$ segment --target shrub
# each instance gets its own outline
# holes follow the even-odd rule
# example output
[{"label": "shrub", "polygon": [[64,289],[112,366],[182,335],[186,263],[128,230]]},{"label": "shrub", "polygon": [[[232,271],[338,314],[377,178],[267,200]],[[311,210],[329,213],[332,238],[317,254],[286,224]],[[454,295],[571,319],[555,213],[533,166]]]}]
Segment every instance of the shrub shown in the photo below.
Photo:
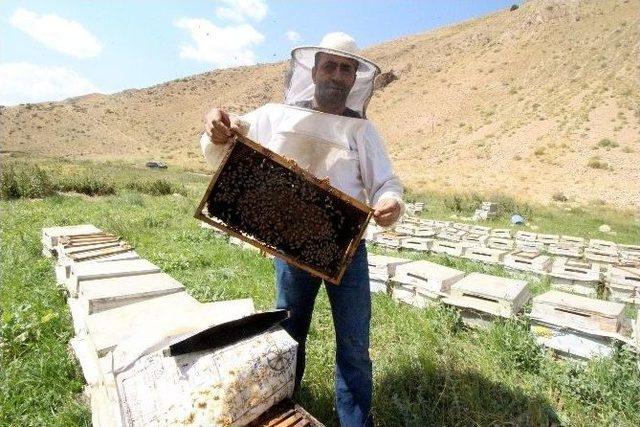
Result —
[{"label": "shrub", "polygon": [[498,217],[509,217],[514,214],[517,213],[525,217],[532,217],[533,210],[529,204],[522,202],[518,201],[512,197],[499,193],[498,193],[491,196],[490,200],[497,204]]},{"label": "shrub", "polygon": [[181,187],[177,186],[165,179],[155,179],[157,180],[139,181],[132,181],[126,184],[125,188],[142,193],[156,196],[177,193],[185,195],[186,191]]},{"label": "shrub", "polygon": [[615,141],[611,140],[607,138],[604,138],[599,141],[597,145],[600,147],[605,148],[614,148],[619,146],[619,144]]},{"label": "shrub", "polygon": [[552,195],[552,199],[553,201],[564,202],[568,201],[568,198],[561,192],[556,192]]},{"label": "shrub", "polygon": [[471,213],[477,209],[480,205],[483,200],[479,194],[475,193],[469,193],[465,194],[450,194],[445,196],[444,200],[444,204],[446,208],[454,212],[459,213]]},{"label": "shrub", "polygon": [[608,169],[609,165],[605,162],[600,160],[599,156],[594,156],[589,159],[587,165],[588,167],[596,169]]},{"label": "shrub", "polygon": [[519,318],[518,320],[510,320],[496,323],[489,329],[488,334],[489,352],[503,364],[511,368],[534,373],[538,372],[540,368],[543,355],[533,336],[530,332],[528,322]]},{"label": "shrub", "polygon": [[99,178],[90,176],[74,176],[72,177],[65,177],[60,179],[56,184],[56,190],[64,192],[74,192],[92,196],[101,196],[115,194],[116,190],[115,186],[111,183]]},{"label": "shrub", "polygon": [[545,152],[545,151],[544,147],[539,147],[534,151],[534,155],[539,156],[543,155]]},{"label": "shrub", "polygon": [[519,9],[519,5],[517,4],[512,4],[510,8],[510,11],[514,11],[518,9]]},{"label": "shrub", "polygon": [[37,166],[10,164],[4,167],[0,176],[0,199],[6,199],[29,198],[36,198],[45,197],[54,194],[54,190],[50,178],[46,172]]}]

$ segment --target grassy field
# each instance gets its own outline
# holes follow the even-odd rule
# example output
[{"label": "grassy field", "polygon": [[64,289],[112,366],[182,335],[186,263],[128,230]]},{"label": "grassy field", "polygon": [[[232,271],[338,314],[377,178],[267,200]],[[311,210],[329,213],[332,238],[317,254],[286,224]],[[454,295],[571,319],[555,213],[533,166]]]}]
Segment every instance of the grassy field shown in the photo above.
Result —
[{"label": "grassy field", "polygon": [[[237,249],[198,226],[191,215],[209,179],[179,171],[149,171],[120,164],[100,164],[45,161],[39,163],[57,192],[62,181],[79,183],[66,185],[65,191],[80,189],[90,175],[99,186],[107,184],[114,188],[110,195],[94,197],[67,192],[38,199],[1,200],[1,259],[0,425],[89,425],[91,416],[81,397],[83,378],[66,345],[73,333],[64,296],[55,285],[51,261],[41,257],[41,227],[88,223],[118,234],[135,246],[138,252],[184,284],[191,295],[203,302],[251,296],[259,309],[271,308],[274,298],[273,262],[253,252]],[[398,304],[384,295],[374,295],[371,352],[374,363],[374,409],[377,422],[383,426],[470,425],[591,425],[640,426],[640,379],[635,356],[621,349],[612,359],[595,360],[583,365],[556,360],[536,346],[525,321],[501,321],[485,332],[464,329],[456,312],[442,306],[421,310]],[[308,344],[308,370],[298,400],[327,425],[334,425],[333,398],[334,336],[328,300],[321,290],[317,303]],[[530,206],[529,216],[541,231],[605,238],[621,242],[637,242],[637,225],[628,212],[607,211],[596,206],[570,210]],[[427,216],[442,217],[469,215],[465,210],[452,209],[451,196],[429,195]],[[414,258],[434,259],[467,271],[489,271],[493,274],[512,276],[505,270],[456,259],[410,254]],[[532,289],[538,294],[548,288],[547,281],[531,278]],[[619,233],[615,236],[598,234],[597,227],[605,222]],[[158,192],[154,181],[165,180],[169,188]],[[503,224],[504,217],[490,225]],[[149,183],[136,186],[130,182]]]}]

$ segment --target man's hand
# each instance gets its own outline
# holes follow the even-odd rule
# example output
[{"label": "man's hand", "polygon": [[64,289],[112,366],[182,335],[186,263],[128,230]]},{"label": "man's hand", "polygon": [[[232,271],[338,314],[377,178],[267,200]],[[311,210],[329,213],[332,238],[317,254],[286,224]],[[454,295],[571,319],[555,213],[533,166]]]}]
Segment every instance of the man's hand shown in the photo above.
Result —
[{"label": "man's hand", "polygon": [[204,127],[205,131],[210,138],[212,143],[217,144],[223,144],[229,141],[232,137],[234,132],[239,132],[240,128],[240,124],[239,119],[235,116],[231,116],[226,112],[218,108],[213,108],[204,115]]},{"label": "man's hand", "polygon": [[373,216],[377,224],[384,227],[392,225],[399,218],[401,211],[401,207],[399,202],[394,199],[388,198],[380,200],[376,205]]}]

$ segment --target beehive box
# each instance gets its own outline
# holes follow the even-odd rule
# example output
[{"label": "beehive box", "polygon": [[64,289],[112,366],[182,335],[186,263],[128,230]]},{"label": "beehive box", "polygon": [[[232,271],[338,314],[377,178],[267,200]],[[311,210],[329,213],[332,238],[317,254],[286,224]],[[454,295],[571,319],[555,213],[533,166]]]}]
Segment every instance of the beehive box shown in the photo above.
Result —
[{"label": "beehive box", "polygon": [[589,242],[588,247],[594,249],[605,251],[613,252],[617,252],[617,245],[616,243],[612,241],[608,241],[597,239],[590,239]]},{"label": "beehive box", "polygon": [[464,272],[428,261],[421,260],[411,262],[397,266],[395,273],[391,280],[396,283],[415,286],[423,290],[436,294],[444,295],[448,293],[452,285],[464,277]]},{"label": "beehive box", "polygon": [[606,285],[609,292],[609,300],[633,304],[640,304],[640,268],[613,266],[609,266],[606,275]]},{"label": "beehive box", "polygon": [[414,236],[417,237],[433,237],[437,234],[436,230],[432,227],[426,226],[422,226],[422,225],[415,231]]},{"label": "beehive box", "polygon": [[66,287],[70,295],[76,297],[80,283],[84,281],[104,278],[115,277],[133,276],[143,274],[156,273],[160,272],[160,268],[146,260],[142,259],[133,259],[131,260],[122,260],[106,262],[93,261],[74,263],[71,267],[69,277],[66,282]]},{"label": "beehive box", "polygon": [[494,236],[488,238],[486,242],[486,246],[492,249],[509,250],[513,249],[515,247],[515,243],[512,239],[508,238],[498,237],[492,237]]},{"label": "beehive box", "polygon": [[585,259],[596,262],[608,264],[616,264],[619,260],[619,254],[616,248],[599,247],[595,247],[589,246],[584,251],[584,255]]},{"label": "beehive box", "polygon": [[601,275],[598,266],[589,263],[577,262],[563,258],[556,258],[553,263],[549,274],[552,288],[563,291],[572,292],[587,296],[597,296],[601,281]]},{"label": "beehive box", "polygon": [[339,283],[364,233],[373,211],[370,207],[332,187],[327,180],[321,180],[299,167],[293,162],[244,137],[238,135],[234,139],[213,178],[195,214],[197,218],[249,243],[300,268],[335,284]]},{"label": "beehive box", "polygon": [[530,242],[536,241],[537,237],[537,234],[535,233],[523,231],[517,231],[515,235],[515,239],[517,240],[524,241],[532,241]]},{"label": "beehive box", "polygon": [[485,263],[494,264],[498,264],[502,262],[504,257],[507,253],[507,251],[499,249],[494,249],[486,247],[472,247],[465,250],[463,257],[471,260],[478,261]]},{"label": "beehive box", "polygon": [[479,234],[476,232],[471,232],[470,230],[470,232],[463,236],[462,239],[463,241],[472,243],[476,246],[485,246],[489,238],[489,236],[485,234]]},{"label": "beehive box", "polygon": [[515,240],[515,249],[522,251],[541,251],[545,249],[545,244],[539,241],[519,240]]},{"label": "beehive box", "polygon": [[547,250],[549,254],[567,257],[578,258],[582,258],[583,254],[582,248],[578,245],[564,242],[559,242],[550,244]]},{"label": "beehive box", "polygon": [[551,260],[550,257],[541,254],[537,251],[527,251],[519,250],[506,255],[504,259],[504,266],[513,269],[538,273],[543,273],[547,272],[551,264]]},{"label": "beehive box", "polygon": [[532,310],[530,315],[532,319],[552,325],[569,328],[593,334],[603,335],[619,332],[622,326],[624,317],[624,304],[590,298],[552,290],[533,298]]},{"label": "beehive box", "polygon": [[401,223],[394,227],[394,230],[396,234],[403,236],[412,236],[416,232],[419,227],[417,224],[413,224]]},{"label": "beehive box", "polygon": [[510,239],[513,237],[513,233],[511,229],[492,229],[489,233],[491,237],[501,238]]},{"label": "beehive box", "polygon": [[390,277],[394,275],[397,266],[411,261],[409,260],[395,257],[368,254],[368,266],[371,292],[378,292],[387,293],[387,283]]},{"label": "beehive box", "polygon": [[554,243],[558,243],[560,239],[560,235],[550,234],[538,234],[536,238],[536,240],[546,245]]},{"label": "beehive box", "polygon": [[388,232],[383,232],[375,235],[373,243],[380,246],[391,249],[397,249],[400,247],[401,239],[402,237],[394,233]]},{"label": "beehive box", "polygon": [[574,244],[578,246],[584,247],[585,243],[585,239],[581,237],[571,236],[565,235],[561,235],[560,237],[560,241],[561,243],[565,243]]},{"label": "beehive box", "polygon": [[479,273],[472,273],[451,286],[451,296],[443,299],[444,304],[452,305],[463,309],[462,314],[464,320],[471,326],[486,326],[486,320],[490,320],[492,316],[512,318],[519,312],[530,297],[526,281],[505,278]]},{"label": "beehive box", "polygon": [[123,250],[110,250],[113,249],[119,249],[117,248],[108,248],[108,250],[94,252],[90,255],[95,255],[99,253],[100,255],[96,257],[94,256],[87,258],[83,257],[77,261],[72,258],[61,261],[59,259],[54,268],[57,282],[60,285],[64,285],[69,279],[71,273],[72,265],[79,263],[94,261],[97,262],[104,262],[140,259],[139,255],[131,249]]},{"label": "beehive box", "polygon": [[65,236],[82,235],[101,233],[101,230],[90,224],[83,224],[79,225],[71,226],[51,227],[43,228],[41,240],[43,245],[43,255],[49,257],[56,256],[55,252],[55,248],[58,244],[58,239]]},{"label": "beehive box", "polygon": [[434,240],[431,246],[431,251],[435,253],[444,254],[453,256],[457,257],[461,257],[466,249],[469,245],[465,245],[465,242],[456,242],[441,240]]},{"label": "beehive box", "polygon": [[575,360],[587,360],[596,357],[608,357],[612,355],[615,349],[615,344],[613,338],[609,337],[590,334],[542,322],[536,320],[532,320],[531,325],[531,331],[535,338],[537,343],[555,351],[555,353],[562,357]]},{"label": "beehive box", "polygon": [[464,230],[460,230],[453,228],[447,228],[442,230],[435,236],[440,240],[455,242],[461,241],[463,236],[468,232]]},{"label": "beehive box", "polygon": [[134,276],[98,279],[81,282],[78,291],[78,298],[81,308],[87,315],[95,313],[152,298],[184,291],[183,285],[165,273],[154,273]]},{"label": "beehive box", "polygon": [[400,248],[405,249],[424,252],[428,252],[430,248],[433,241],[434,240],[430,238],[418,237],[409,236],[411,237],[404,237],[400,239]]},{"label": "beehive box", "polygon": [[288,399],[274,406],[256,420],[248,424],[248,427],[291,427],[295,426],[300,427],[323,427],[324,425],[299,405]]}]

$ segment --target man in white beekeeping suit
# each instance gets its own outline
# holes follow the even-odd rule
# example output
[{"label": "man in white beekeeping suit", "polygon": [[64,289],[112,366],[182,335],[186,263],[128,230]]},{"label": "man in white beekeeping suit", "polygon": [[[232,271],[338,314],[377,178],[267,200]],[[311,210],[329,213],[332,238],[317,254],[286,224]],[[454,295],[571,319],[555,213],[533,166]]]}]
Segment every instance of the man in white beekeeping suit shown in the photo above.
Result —
[{"label": "man in white beekeeping suit", "polygon": [[[239,118],[215,107],[206,113],[201,145],[204,155],[213,166],[217,165],[226,144],[234,132],[242,132],[251,139],[297,163],[320,178],[328,177],[332,185],[344,192],[374,207],[374,220],[381,226],[391,226],[403,214],[402,185],[394,173],[382,140],[372,123],[366,119],[366,109],[373,92],[374,79],[381,72],[378,66],[361,56],[353,38],[343,33],[330,33],[325,36],[319,46],[294,48],[292,52],[291,67],[287,76],[284,104],[268,104]],[[325,285],[331,306],[336,336],[336,409],[342,426],[367,426],[373,424],[371,412],[372,396],[372,367],[369,350],[371,306],[366,246],[361,242],[339,285]],[[322,280],[282,260],[276,258],[276,306],[289,311],[291,317],[282,325],[298,343],[296,385],[300,385],[305,365],[305,344],[310,325],[315,299]]]}]

